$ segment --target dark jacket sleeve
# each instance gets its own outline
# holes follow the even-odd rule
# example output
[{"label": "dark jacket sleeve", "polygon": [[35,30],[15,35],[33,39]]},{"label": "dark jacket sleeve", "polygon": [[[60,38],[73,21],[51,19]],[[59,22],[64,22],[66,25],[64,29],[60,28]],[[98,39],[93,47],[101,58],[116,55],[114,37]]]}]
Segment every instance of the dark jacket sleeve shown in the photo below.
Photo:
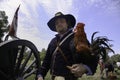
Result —
[{"label": "dark jacket sleeve", "polygon": [[47,49],[45,57],[41,66],[38,72],[38,75],[40,75],[44,78],[45,77],[47,73],[50,68],[51,60],[52,55],[51,52],[52,54],[51,49],[51,43],[53,42],[50,42],[49,46],[48,44],[48,49]]}]

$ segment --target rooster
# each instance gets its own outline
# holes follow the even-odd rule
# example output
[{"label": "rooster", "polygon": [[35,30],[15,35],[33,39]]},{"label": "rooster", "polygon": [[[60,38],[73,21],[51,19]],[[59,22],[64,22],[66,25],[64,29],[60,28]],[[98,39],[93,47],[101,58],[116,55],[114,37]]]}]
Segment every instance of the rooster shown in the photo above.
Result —
[{"label": "rooster", "polygon": [[99,36],[94,38],[95,34],[99,33],[97,32],[95,32],[92,34],[90,46],[92,50],[92,53],[97,56],[101,56],[104,61],[106,61],[108,53],[111,52],[114,54],[115,54],[114,50],[110,47],[114,46],[108,42],[113,40],[109,40],[106,36]]},{"label": "rooster", "polygon": [[75,29],[74,30],[75,33],[74,38],[74,44],[78,53],[82,54],[87,56],[91,54],[91,50],[89,46],[89,42],[88,42],[86,34],[84,30],[84,28],[85,24],[83,23],[78,23]]},{"label": "rooster", "polygon": [[[76,51],[77,53],[75,54],[80,54],[81,57],[78,58],[81,58],[82,62],[81,60],[81,63],[85,64],[90,61],[91,57],[91,50],[89,46],[89,42],[88,42],[86,34],[84,30],[84,28],[85,24],[81,23],[78,23],[75,29],[74,30],[74,34],[75,32],[74,37],[74,45],[76,49]],[[67,66],[68,70],[69,68],[72,74],[73,72],[74,76],[79,77],[81,77],[84,72],[85,74],[86,70],[83,66],[82,64],[74,64],[71,66]]]},{"label": "rooster", "polygon": [[[99,32],[94,32],[91,38],[91,43],[89,43],[89,41],[87,39],[86,32],[85,34],[84,28],[85,24],[83,23],[78,23],[75,29],[74,30],[74,34],[75,32],[74,37],[74,43],[76,50],[77,54],[80,54],[81,57],[80,57],[82,61],[81,61],[84,65],[84,63],[88,63],[90,64],[93,58],[97,58],[100,56],[102,56],[102,57],[105,61],[106,57],[106,56],[108,52],[108,51],[112,51],[114,54],[114,51],[110,48],[111,46],[112,45],[107,42],[110,41],[107,37],[103,37],[101,36],[94,38],[94,35]],[[78,65],[74,64],[71,66],[67,66],[67,68],[71,70],[71,71],[75,69],[76,71],[74,74],[76,73],[78,76],[77,72],[78,74],[77,70],[78,68],[82,68]],[[98,59],[96,60],[98,63]]]},{"label": "rooster", "polygon": [[111,49],[111,44],[107,43],[110,41],[112,40],[110,40],[106,37],[105,36],[101,36],[94,38],[95,34],[99,32],[94,32],[92,35],[91,39],[91,43],[89,43],[89,41],[87,39],[86,32],[85,34],[84,28],[85,24],[83,23],[78,23],[75,29],[74,30],[75,33],[74,38],[74,43],[77,53],[81,54],[82,57],[83,55],[83,57],[88,59],[94,55],[95,56],[102,56],[102,57],[105,61],[107,53],[111,51],[112,52],[114,53],[114,50]]}]

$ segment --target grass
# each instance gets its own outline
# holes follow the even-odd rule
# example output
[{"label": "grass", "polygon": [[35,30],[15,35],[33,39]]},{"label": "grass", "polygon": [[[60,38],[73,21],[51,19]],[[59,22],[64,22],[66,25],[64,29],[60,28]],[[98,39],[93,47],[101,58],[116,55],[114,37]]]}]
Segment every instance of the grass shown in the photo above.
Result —
[{"label": "grass", "polygon": [[[101,79],[100,76],[100,72],[99,65],[96,72],[93,76],[86,76],[85,74],[80,78],[77,80],[110,80],[105,78],[107,77],[104,75],[104,77],[103,75],[104,79]],[[45,80],[50,80],[51,76],[49,72],[48,73],[45,78]],[[120,70],[117,70],[116,76],[117,74],[118,79],[115,80],[120,80]],[[34,75],[31,76],[25,80],[34,80]]]}]

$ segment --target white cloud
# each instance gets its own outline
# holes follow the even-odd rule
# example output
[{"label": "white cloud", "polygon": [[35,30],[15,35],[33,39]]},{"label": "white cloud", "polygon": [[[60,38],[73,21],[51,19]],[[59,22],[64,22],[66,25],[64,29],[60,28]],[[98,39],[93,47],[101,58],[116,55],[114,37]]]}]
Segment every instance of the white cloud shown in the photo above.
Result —
[{"label": "white cloud", "polygon": [[[10,24],[13,18],[14,14],[14,13],[19,4],[21,4],[19,11],[18,22],[18,28],[17,33],[18,37],[22,39],[26,39],[34,43],[39,50],[41,50],[43,48],[47,48],[47,46],[49,42],[50,41],[41,39],[39,33],[40,33],[38,29],[39,26],[38,19],[37,19],[39,14],[37,12],[37,5],[38,5],[36,1],[32,0],[31,1],[27,0],[26,1],[18,0],[7,0],[9,1],[5,0],[7,1],[3,1],[0,6],[0,10],[4,10],[9,18],[8,19]],[[34,13],[31,13],[32,12]]]},{"label": "white cloud", "polygon": [[[45,29],[43,29],[44,26],[47,27],[47,25],[41,25],[42,21],[43,23],[42,19],[39,19],[40,13],[38,11],[39,8],[41,8],[45,10],[45,11],[48,15],[41,14],[44,16],[51,17],[53,17],[56,12],[60,11],[66,14],[67,13],[69,13],[75,15],[76,18],[78,18],[80,11],[85,9],[88,8],[93,7],[97,7],[101,8],[107,12],[108,12],[112,13],[114,10],[119,11],[117,10],[118,6],[115,6],[118,4],[117,0],[111,4],[109,0],[102,1],[104,0],[101,0],[69,0],[30,0],[2,0],[2,3],[0,0],[0,10],[4,10],[5,11],[9,18],[9,22],[11,23],[14,13],[19,4],[21,4],[20,11],[19,9],[18,26],[18,37],[32,41],[39,49],[43,48],[47,48],[48,42],[49,44],[50,39],[45,39],[45,40],[41,37],[48,35],[48,36],[51,34],[47,33],[43,33],[39,30],[41,27],[41,31]],[[43,32],[45,32],[44,30]],[[46,22],[47,24],[47,21]]]},{"label": "white cloud", "polygon": [[[28,28],[30,29],[25,28],[24,29],[25,25],[20,25],[22,26],[18,27],[18,34],[17,32],[18,37],[22,38],[20,39],[25,39],[30,41],[34,43],[39,50],[41,50],[43,48],[47,48],[47,46],[49,42],[48,40],[44,40],[40,38],[39,32],[37,28],[38,27],[33,26],[33,28]],[[27,25],[26,24],[26,26],[27,26]]]},{"label": "white cloud", "polygon": [[103,12],[109,15],[118,13],[119,12],[120,14],[119,8],[120,10],[120,0],[103,0],[105,1],[101,0],[88,0],[88,4],[87,7],[88,5],[91,6],[98,7],[99,9],[103,9]]},{"label": "white cloud", "polygon": [[39,0],[40,5],[42,5],[46,12],[51,16],[52,15],[53,16],[56,12],[60,11],[64,13],[69,13],[67,12],[71,11],[72,7],[72,4],[73,0],[51,0],[53,1],[49,0],[43,0],[41,1]]}]

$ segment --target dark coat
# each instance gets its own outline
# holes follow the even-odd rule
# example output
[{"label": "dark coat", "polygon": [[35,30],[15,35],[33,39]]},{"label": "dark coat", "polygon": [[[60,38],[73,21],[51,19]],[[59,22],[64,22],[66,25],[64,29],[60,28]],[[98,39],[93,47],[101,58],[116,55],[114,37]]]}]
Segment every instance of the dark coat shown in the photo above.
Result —
[{"label": "dark coat", "polygon": [[75,47],[73,43],[73,38],[74,34],[67,39],[60,47],[67,59],[67,61],[70,63],[66,63],[63,57],[60,52],[61,51],[57,51],[56,55],[53,56],[55,57],[52,56],[55,49],[56,49],[57,45],[57,43],[64,39],[68,34],[72,33],[72,30],[69,30],[69,31],[65,33],[63,37],[61,39],[59,35],[56,35],[56,37],[52,39],[52,40],[49,45],[47,50],[46,55],[43,62],[38,74],[41,74],[44,78],[45,76],[49,69],[50,69],[51,74],[53,75],[62,76],[66,76],[70,74],[71,74],[69,69],[65,66],[70,65],[77,63],[82,63],[86,65],[90,68],[93,73],[94,74],[96,70],[98,61],[98,58],[96,56],[92,56],[92,58],[91,59],[86,61],[82,56],[81,58],[81,55],[76,53]]}]

